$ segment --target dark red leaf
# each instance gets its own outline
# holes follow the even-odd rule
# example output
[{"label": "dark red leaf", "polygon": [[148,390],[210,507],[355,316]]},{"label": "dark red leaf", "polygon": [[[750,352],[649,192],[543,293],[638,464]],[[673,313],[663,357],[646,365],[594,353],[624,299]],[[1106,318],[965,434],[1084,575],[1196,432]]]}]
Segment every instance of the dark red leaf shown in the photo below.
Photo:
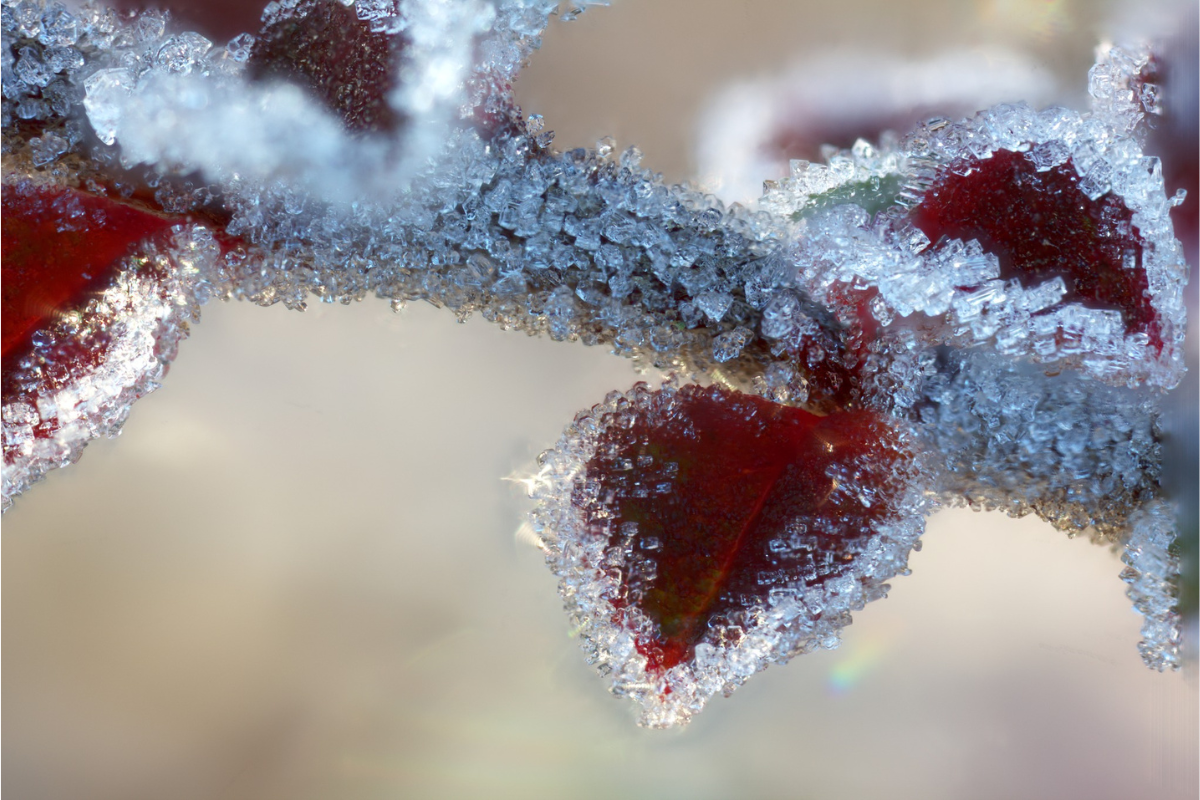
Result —
[{"label": "dark red leaf", "polygon": [[903,484],[893,476],[908,458],[895,432],[873,412],[836,412],[824,417],[724,389],[689,386],[679,389],[677,406],[671,416],[639,415],[628,425],[613,424],[601,433],[595,454],[586,467],[586,482],[573,499],[590,524],[609,531],[608,553],[612,563],[622,562],[619,596],[612,601],[617,611],[634,605],[657,625],[656,635],[636,643],[651,673],[660,673],[690,659],[703,636],[733,635],[744,613],[757,604],[767,606],[772,589],[800,592],[846,573],[878,523],[895,515]]},{"label": "dark red leaf", "polygon": [[354,7],[332,0],[304,0],[295,10],[279,13],[262,28],[254,44],[248,64],[250,75],[260,79],[276,79],[295,83],[311,91],[342,118],[347,128],[354,131],[391,131],[403,124],[403,120],[387,100],[399,75],[398,62],[404,43],[403,37],[372,30],[368,22],[359,18]]},{"label": "dark red leaf", "polygon": [[1092,200],[1081,190],[1079,177],[1071,160],[1040,172],[1027,153],[1000,150],[987,157],[953,165],[930,187],[913,213],[913,222],[936,244],[944,237],[965,240],[974,239],[999,259],[1002,279],[1017,279],[1028,288],[1051,278],[1062,277],[1067,289],[1065,302],[1080,302],[1089,307],[1121,311],[1128,333],[1144,332],[1157,352],[1164,346],[1159,321],[1149,297],[1147,272],[1143,266],[1143,240],[1123,199],[1111,192]]},{"label": "dark red leaf", "polygon": [[137,244],[168,229],[179,220],[150,213],[106,198],[60,187],[40,187],[30,183],[3,186],[2,256],[3,298],[2,336],[4,373],[12,374],[16,360],[29,350],[32,334],[70,311],[80,310],[113,280],[123,258],[133,252]]},{"label": "dark red leaf", "polygon": [[183,216],[161,216],[112,199],[67,188],[22,182],[3,186],[3,456],[5,471],[3,507],[48,471],[72,462],[95,436],[116,434],[128,414],[131,404],[158,386],[198,310],[194,292],[198,275],[217,268],[222,251],[221,241],[211,231]]}]

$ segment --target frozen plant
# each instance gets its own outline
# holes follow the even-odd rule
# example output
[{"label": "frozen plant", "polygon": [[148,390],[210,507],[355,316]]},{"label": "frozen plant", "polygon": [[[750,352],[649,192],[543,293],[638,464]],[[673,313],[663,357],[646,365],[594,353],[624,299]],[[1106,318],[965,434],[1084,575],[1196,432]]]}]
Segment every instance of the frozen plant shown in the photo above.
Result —
[{"label": "frozen plant", "polygon": [[1147,120],[1163,113],[1149,48],[1104,46],[1089,76],[1091,111],[1003,104],[959,121],[940,118],[830,154],[823,164],[798,161],[751,206],[729,205],[688,187],[665,185],[634,148],[557,151],[538,117],[523,118],[510,87],[559,3],[549,0],[283,0],[267,5],[260,30],[222,44],[173,28],[164,13],[119,14],[103,6],[3,0],[4,273],[3,506],[52,469],[74,461],[91,438],[117,432],[134,400],[155,388],[203,303],[222,297],[303,309],[309,298],[347,303],[375,294],[399,307],[415,299],[558,340],[598,345],[675,375],[659,389],[640,384],[578,414],[530,481],[534,527],[589,657],[614,690],[640,703],[644,725],[677,725],[769,663],[836,643],[853,612],[884,595],[919,543],[927,513],[954,503],[1038,515],[1062,530],[1123,547],[1129,593],[1145,620],[1141,654],[1153,669],[1180,665],[1173,513],[1161,487],[1161,401],[1182,379],[1187,267],[1172,228],[1160,163],[1141,149]]}]

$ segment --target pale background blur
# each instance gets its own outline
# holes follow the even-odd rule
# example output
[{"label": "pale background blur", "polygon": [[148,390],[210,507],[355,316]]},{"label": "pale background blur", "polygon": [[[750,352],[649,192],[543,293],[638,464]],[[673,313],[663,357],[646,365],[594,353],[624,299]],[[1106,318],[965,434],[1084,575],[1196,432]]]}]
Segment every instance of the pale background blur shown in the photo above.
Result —
[{"label": "pale background blur", "polygon": [[[628,363],[599,350],[535,340],[421,305],[395,315],[380,301],[351,307],[315,307],[305,314],[241,305],[214,304],[183,348],[162,391],[138,403],[121,439],[92,444],[82,461],[31,490],[3,520],[4,787],[14,799],[570,797],[721,798],[1193,798],[1197,797],[1197,669],[1164,676],[1144,669],[1136,651],[1139,619],[1128,605],[1116,555],[1033,522],[953,510],[933,518],[910,577],[896,579],[891,597],[859,613],[841,648],[770,669],[675,733],[639,731],[630,704],[608,695],[573,640],[540,552],[514,537],[528,504],[514,483],[577,411],[638,379]],[[561,148],[590,144],[605,132],[645,150],[647,164],[678,180],[689,174],[693,121],[710,93],[726,81],[781,69],[799,54],[845,42],[919,56],[947,45],[1000,43],[1027,51],[1081,95],[1095,37],[1118,12],[1106,3],[1011,0],[911,4],[627,1],[553,27],[517,89],[527,113],[543,113]]]}]

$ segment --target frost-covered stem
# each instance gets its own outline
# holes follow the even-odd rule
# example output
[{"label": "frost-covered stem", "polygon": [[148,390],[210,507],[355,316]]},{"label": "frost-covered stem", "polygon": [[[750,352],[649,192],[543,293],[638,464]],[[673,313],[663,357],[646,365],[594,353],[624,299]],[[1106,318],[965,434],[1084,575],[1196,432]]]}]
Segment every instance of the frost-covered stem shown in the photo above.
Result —
[{"label": "frost-covered stem", "polygon": [[1130,535],[1121,559],[1127,565],[1120,576],[1129,586],[1127,593],[1135,608],[1144,618],[1141,634],[1143,638],[1138,646],[1146,665],[1158,670],[1178,669],[1181,663],[1182,626],[1178,608],[1178,587],[1171,578],[1179,576],[1179,561],[1176,549],[1175,509],[1167,502],[1158,501],[1145,504],[1130,519]]}]

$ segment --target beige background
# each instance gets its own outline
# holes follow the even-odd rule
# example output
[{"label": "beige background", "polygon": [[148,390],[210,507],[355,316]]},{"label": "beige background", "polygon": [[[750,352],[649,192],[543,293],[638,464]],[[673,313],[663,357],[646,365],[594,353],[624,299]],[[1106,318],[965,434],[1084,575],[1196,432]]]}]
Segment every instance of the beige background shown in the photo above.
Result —
[{"label": "beige background", "polygon": [[[1197,674],[1151,674],[1136,655],[1138,620],[1125,598],[1115,555],[1031,521],[952,510],[933,519],[911,577],[895,580],[891,598],[861,611],[839,651],[808,656],[759,676],[680,732],[641,732],[625,703],[606,694],[572,639],[540,553],[514,537],[528,503],[507,476],[520,476],[577,410],[638,379],[628,363],[598,350],[531,339],[421,306],[397,314],[373,301],[352,308],[318,306],[305,314],[224,303],[208,308],[161,391],[138,404],[121,439],[93,444],[79,465],[59,473],[21,499],[3,522],[4,789],[19,798],[770,797],[823,798],[1194,798],[1197,794]],[[785,65],[797,52],[841,41],[922,54],[948,41],[1001,41],[1027,49],[1082,87],[1093,39],[1111,11],[1104,4],[1023,1],[903,5],[630,1],[554,28],[518,88],[526,111],[543,113],[562,147],[586,144],[605,132],[644,148],[648,163],[678,179],[689,172],[690,122],[715,84]]]}]

